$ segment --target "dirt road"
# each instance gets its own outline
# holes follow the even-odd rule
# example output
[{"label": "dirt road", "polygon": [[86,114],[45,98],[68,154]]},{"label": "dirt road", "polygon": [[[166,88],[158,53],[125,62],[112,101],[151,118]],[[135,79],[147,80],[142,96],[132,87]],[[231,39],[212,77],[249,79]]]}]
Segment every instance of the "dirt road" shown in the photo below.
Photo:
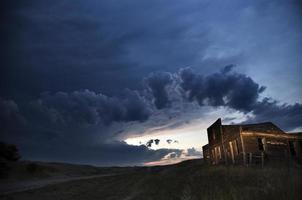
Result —
[{"label": "dirt road", "polygon": [[44,187],[46,186],[55,184],[60,183],[68,182],[76,180],[83,180],[95,178],[113,176],[117,174],[102,174],[100,175],[81,176],[79,177],[66,177],[54,178],[42,180],[21,181],[19,182],[4,182],[0,183],[0,195],[4,195],[19,192],[35,189]]}]

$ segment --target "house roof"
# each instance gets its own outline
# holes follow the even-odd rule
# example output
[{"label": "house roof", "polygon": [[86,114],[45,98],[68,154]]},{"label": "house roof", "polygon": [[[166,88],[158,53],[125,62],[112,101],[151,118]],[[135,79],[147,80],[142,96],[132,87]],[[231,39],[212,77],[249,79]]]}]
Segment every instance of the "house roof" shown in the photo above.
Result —
[{"label": "house roof", "polygon": [[208,129],[212,128],[214,126],[220,126],[220,125],[224,128],[241,128],[242,132],[250,132],[257,133],[255,132],[267,134],[266,133],[271,134],[269,133],[277,134],[295,136],[302,138],[302,132],[297,132],[287,133],[285,132],[272,122],[266,122],[250,124],[241,124],[223,125],[221,123],[221,118],[218,118]]},{"label": "house roof", "polygon": [[302,136],[302,132],[288,132],[287,134],[298,136]]},{"label": "house roof", "polygon": [[285,132],[281,130],[281,129],[271,122],[262,122],[264,123],[251,124],[233,125],[222,125],[222,126],[227,128],[228,127],[241,127],[242,129],[242,131],[249,132],[259,132],[270,133],[274,133],[285,134]]},{"label": "house roof", "polygon": [[259,132],[263,132],[270,133],[272,132],[277,133],[275,132],[280,133],[284,134],[285,132],[281,130],[281,129],[271,122],[263,122],[265,123],[251,124],[241,125],[242,129],[242,131]]}]

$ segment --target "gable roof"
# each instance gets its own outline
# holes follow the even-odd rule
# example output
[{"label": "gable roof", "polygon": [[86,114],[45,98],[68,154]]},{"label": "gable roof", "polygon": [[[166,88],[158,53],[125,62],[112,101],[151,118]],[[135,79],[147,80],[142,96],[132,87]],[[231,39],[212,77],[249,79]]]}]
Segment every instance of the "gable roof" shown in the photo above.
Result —
[{"label": "gable roof", "polygon": [[271,122],[265,122],[263,123],[251,124],[239,125],[242,127],[242,131],[254,132],[258,132],[273,133],[277,133],[284,134],[286,133],[274,124]]},{"label": "gable roof", "polygon": [[272,133],[277,134],[275,133],[282,134],[287,134],[284,131],[277,126],[271,122],[262,122],[264,123],[247,124],[229,125],[222,125],[222,127],[227,128],[241,127],[242,131],[247,132],[259,132],[268,133]]},{"label": "gable roof", "polygon": [[280,128],[278,126],[271,122],[266,122],[250,124],[239,124],[223,125],[221,122],[221,118],[218,118],[212,125],[207,128],[210,129],[216,126],[220,126],[227,129],[230,128],[242,128],[240,129],[244,132],[258,132],[265,133],[282,134],[296,136],[302,137],[302,132],[299,132],[287,133]]}]

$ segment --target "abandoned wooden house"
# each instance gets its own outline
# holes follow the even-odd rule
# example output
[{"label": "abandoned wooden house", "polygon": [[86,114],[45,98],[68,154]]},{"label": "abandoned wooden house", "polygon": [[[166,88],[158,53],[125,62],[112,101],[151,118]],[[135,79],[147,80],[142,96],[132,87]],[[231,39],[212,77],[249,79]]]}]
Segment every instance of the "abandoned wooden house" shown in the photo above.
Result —
[{"label": "abandoned wooden house", "polygon": [[205,160],[210,163],[215,164],[223,163],[228,164],[242,164],[246,165],[257,164],[262,164],[268,161],[283,160],[295,160],[302,163],[302,133],[286,133],[271,122],[260,123],[256,124],[236,125],[222,125],[220,117],[216,122],[211,125],[207,130],[209,144],[203,146],[203,155]]}]

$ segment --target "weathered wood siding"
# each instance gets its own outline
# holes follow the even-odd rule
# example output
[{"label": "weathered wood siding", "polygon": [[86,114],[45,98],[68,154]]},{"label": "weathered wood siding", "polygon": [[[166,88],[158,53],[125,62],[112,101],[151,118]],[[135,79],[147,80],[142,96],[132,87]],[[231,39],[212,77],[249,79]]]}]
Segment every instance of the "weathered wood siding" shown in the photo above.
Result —
[{"label": "weathered wood siding", "polygon": [[221,121],[219,118],[217,121],[210,126],[207,130],[208,138],[210,147],[212,145],[218,144],[216,143],[221,143]]},{"label": "weathered wood siding", "polygon": [[242,161],[242,153],[243,151],[241,142],[240,137],[240,127],[235,125],[226,125],[228,126],[223,125],[222,127],[223,137],[223,145],[225,149],[226,159],[226,163],[229,164],[240,164]]},{"label": "weathered wood siding", "polygon": [[257,153],[261,153],[260,149],[259,151],[258,142],[258,138],[256,137],[243,136],[243,140],[245,148],[246,153],[251,153],[249,152]]},{"label": "weathered wood siding", "polygon": [[[248,158],[250,153],[253,157],[251,158],[253,162],[257,162],[257,158],[260,159],[261,153],[263,153],[266,161],[286,160],[289,158],[295,158],[302,161],[301,149],[300,142],[299,138],[295,139],[289,139],[289,137],[284,136],[280,134],[276,134],[270,133],[271,134],[264,133],[258,132],[260,133],[253,133],[253,135],[246,135],[244,132],[242,135],[243,140],[247,156]],[[292,142],[292,147],[290,146],[290,142]]]},{"label": "weathered wood siding", "polygon": [[264,160],[273,160],[278,159],[283,160],[289,158],[293,158],[302,162],[302,133],[287,134],[271,122],[267,122],[258,124],[236,125],[221,125],[221,119],[219,119],[207,129],[209,144],[203,147],[204,158],[213,164],[225,163],[226,164],[248,164],[261,163],[263,164]]},{"label": "weathered wood siding", "polygon": [[214,164],[222,163],[224,160],[224,151],[222,145],[222,134],[221,123],[221,119],[219,119],[211,125],[207,130],[208,137],[209,143],[209,151],[211,163]]}]

